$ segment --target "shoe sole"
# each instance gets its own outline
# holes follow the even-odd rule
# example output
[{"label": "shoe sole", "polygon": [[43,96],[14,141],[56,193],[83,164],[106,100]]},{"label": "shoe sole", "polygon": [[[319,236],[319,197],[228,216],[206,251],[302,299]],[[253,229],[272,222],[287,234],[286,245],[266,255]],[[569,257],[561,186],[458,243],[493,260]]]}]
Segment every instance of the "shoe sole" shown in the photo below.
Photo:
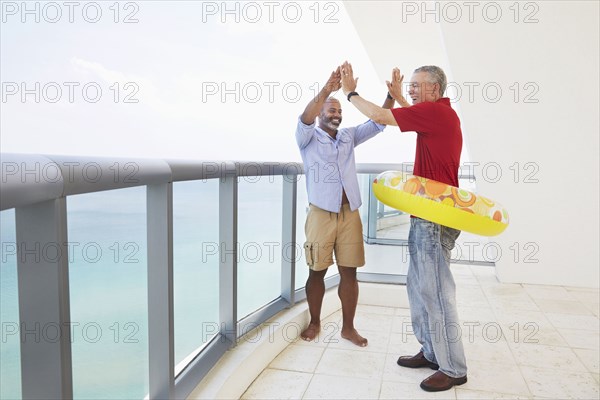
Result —
[{"label": "shoe sole", "polygon": [[421,389],[428,392],[436,392],[445,391],[450,389],[454,386],[464,385],[467,381],[467,377],[465,376],[466,377],[456,379],[454,383],[451,385],[447,387],[440,387],[442,388],[428,386],[423,384],[423,381],[420,385]]}]

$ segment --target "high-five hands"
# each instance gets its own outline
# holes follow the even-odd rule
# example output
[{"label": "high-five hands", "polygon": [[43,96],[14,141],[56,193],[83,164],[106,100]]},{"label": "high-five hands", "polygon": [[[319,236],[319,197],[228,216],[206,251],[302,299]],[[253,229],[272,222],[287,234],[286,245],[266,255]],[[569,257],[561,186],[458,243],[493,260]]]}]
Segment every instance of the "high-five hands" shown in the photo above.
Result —
[{"label": "high-five hands", "polygon": [[325,85],[325,89],[330,93],[334,92],[340,89],[341,85],[341,76],[340,67],[339,67],[334,71],[332,72],[328,80]]},{"label": "high-five hands", "polygon": [[358,78],[354,78],[351,64],[346,61],[342,64],[341,69],[341,86],[343,91],[345,95],[356,90]]},{"label": "high-five hands", "polygon": [[386,81],[387,88],[390,94],[396,101],[400,101],[403,97],[402,90],[402,84],[404,77],[400,72],[399,68],[394,68],[392,71],[392,76],[391,81]]}]

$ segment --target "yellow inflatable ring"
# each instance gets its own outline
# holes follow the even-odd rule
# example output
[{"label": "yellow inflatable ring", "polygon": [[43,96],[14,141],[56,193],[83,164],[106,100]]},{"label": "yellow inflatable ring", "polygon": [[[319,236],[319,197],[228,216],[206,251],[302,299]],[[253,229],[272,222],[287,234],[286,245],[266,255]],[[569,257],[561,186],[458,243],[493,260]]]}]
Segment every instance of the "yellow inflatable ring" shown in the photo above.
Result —
[{"label": "yellow inflatable ring", "polygon": [[378,200],[389,206],[426,220],[463,231],[486,236],[494,236],[503,232],[509,224],[508,211],[495,201],[459,188],[433,180],[397,171],[387,171],[380,174],[373,182],[373,191]]}]

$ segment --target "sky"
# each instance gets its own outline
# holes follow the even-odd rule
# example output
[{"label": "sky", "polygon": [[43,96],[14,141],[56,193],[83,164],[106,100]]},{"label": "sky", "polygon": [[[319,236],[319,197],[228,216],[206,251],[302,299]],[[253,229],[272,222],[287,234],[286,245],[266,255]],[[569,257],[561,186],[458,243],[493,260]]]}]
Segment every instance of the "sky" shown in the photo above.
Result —
[{"label": "sky", "polygon": [[[377,103],[383,102],[387,91],[384,81],[379,79],[341,2],[228,2],[164,1],[102,2],[51,2],[3,2],[0,38],[0,70],[2,85],[0,143],[2,152],[121,157],[175,158],[211,160],[301,161],[294,137],[298,115],[326,81],[333,69],[346,60],[350,61],[359,80],[357,91],[364,97]],[[389,126],[383,134],[357,149],[357,162],[410,162],[414,156],[415,134],[400,134],[397,128]],[[335,95],[342,101],[344,119],[342,126],[356,125],[366,120],[345,99],[341,91]]]}]

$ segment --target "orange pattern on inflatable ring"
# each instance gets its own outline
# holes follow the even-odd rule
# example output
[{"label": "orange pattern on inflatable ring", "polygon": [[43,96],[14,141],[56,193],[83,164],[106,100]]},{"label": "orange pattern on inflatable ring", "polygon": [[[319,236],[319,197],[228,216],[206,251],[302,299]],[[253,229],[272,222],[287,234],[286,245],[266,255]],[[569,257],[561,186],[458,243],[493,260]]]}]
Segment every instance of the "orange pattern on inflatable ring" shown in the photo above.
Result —
[{"label": "orange pattern on inflatable ring", "polygon": [[437,181],[396,171],[388,171],[379,175],[373,182],[373,189],[376,197],[383,203],[397,209],[427,220],[457,229],[487,236],[494,236],[505,230],[509,222],[508,211],[499,204],[486,197]]}]

